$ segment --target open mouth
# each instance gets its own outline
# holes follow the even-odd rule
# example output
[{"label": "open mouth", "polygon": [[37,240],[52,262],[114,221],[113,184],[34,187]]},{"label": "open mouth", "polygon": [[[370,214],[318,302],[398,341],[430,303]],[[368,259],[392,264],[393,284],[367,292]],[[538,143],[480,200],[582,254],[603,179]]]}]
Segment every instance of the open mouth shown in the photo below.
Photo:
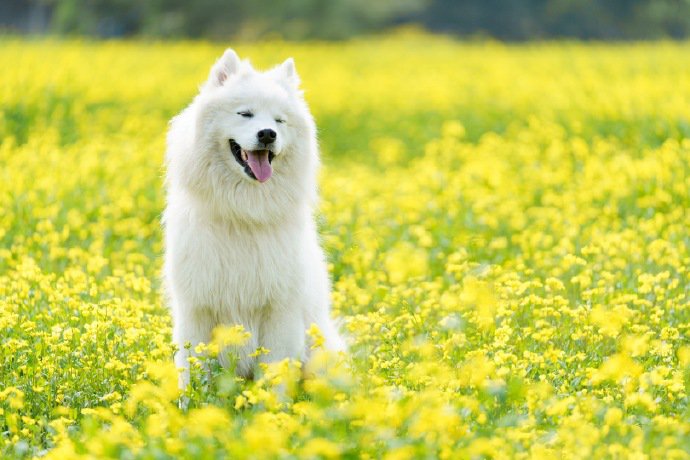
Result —
[{"label": "open mouth", "polygon": [[235,159],[243,168],[245,173],[250,177],[262,183],[268,180],[272,174],[272,168],[271,164],[275,155],[272,151],[267,149],[259,150],[244,150],[234,139],[230,139],[229,142],[231,150]]}]

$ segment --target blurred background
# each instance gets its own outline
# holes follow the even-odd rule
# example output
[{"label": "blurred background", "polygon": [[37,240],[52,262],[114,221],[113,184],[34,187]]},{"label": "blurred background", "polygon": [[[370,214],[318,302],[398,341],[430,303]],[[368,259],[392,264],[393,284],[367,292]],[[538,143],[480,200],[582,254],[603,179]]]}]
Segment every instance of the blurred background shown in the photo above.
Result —
[{"label": "blurred background", "polygon": [[493,38],[510,41],[560,38],[594,40],[684,39],[688,37],[690,30],[690,0],[290,0],[194,0],[0,0],[0,32],[31,35],[62,34],[107,38],[120,37],[189,38],[216,40],[248,40],[278,38],[293,40],[315,39],[340,40],[363,34],[372,34],[405,26],[414,26],[433,32],[445,33],[467,38]]}]

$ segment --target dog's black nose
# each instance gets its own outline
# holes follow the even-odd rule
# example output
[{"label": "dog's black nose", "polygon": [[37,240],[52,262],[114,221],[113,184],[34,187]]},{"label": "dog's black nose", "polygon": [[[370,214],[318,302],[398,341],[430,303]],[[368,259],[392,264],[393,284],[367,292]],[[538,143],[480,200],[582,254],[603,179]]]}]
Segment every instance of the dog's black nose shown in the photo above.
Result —
[{"label": "dog's black nose", "polygon": [[267,145],[274,142],[277,136],[277,134],[274,130],[270,129],[262,129],[257,133],[258,141],[266,145]]}]

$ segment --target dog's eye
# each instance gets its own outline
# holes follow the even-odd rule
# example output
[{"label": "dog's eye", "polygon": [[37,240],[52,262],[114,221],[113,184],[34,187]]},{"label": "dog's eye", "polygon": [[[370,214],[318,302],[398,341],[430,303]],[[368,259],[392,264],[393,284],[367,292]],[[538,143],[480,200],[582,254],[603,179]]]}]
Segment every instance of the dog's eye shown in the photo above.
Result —
[{"label": "dog's eye", "polygon": [[246,111],[242,111],[244,112],[237,112],[237,114],[245,118],[251,118],[254,116],[252,112]]},{"label": "dog's eye", "polygon": [[276,118],[275,121],[280,124],[285,123],[285,120],[284,119]]}]

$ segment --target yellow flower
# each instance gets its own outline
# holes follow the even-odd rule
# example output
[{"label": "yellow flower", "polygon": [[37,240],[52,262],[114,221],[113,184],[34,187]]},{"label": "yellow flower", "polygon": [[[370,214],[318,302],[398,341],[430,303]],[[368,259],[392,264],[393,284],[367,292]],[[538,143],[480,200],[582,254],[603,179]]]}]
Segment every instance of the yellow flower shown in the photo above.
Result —
[{"label": "yellow flower", "polygon": [[412,278],[424,277],[428,274],[428,257],[425,251],[415,247],[408,242],[400,242],[388,252],[384,260],[384,266],[391,283],[396,284],[405,282]]},{"label": "yellow flower", "polygon": [[252,334],[246,331],[242,325],[233,325],[231,326],[222,326],[216,327],[213,331],[213,336],[212,343],[222,349],[223,348],[229,346],[241,346],[247,343]]},{"label": "yellow flower", "polygon": [[686,345],[687,346],[680,347],[677,352],[679,364],[682,366],[686,367],[690,366],[690,346]]},{"label": "yellow flower", "polygon": [[311,350],[323,348],[325,342],[325,338],[319,328],[315,323],[312,323],[307,331],[307,334],[310,338],[312,342],[311,346]]},{"label": "yellow flower", "polygon": [[147,372],[151,378],[159,382],[159,386],[165,398],[169,400],[172,400],[178,397],[180,392],[178,386],[178,371],[173,362],[169,361],[167,362],[149,362],[147,366]]},{"label": "yellow flower", "polygon": [[606,412],[604,419],[605,423],[610,426],[615,426],[619,424],[622,420],[623,416],[623,411],[616,407],[610,407]]},{"label": "yellow flower", "polygon": [[338,458],[340,454],[340,449],[337,444],[336,444],[331,441],[324,438],[312,438],[303,446],[299,454],[305,458],[315,457],[320,458]]},{"label": "yellow flower", "polygon": [[494,324],[496,319],[496,312],[498,307],[498,303],[491,289],[486,283],[476,279],[472,278],[465,281],[464,287],[459,299],[460,302],[474,308],[476,313],[476,321],[478,326],[483,329],[491,328]]},{"label": "yellow flower", "polygon": [[231,423],[229,414],[221,408],[210,406],[191,410],[189,411],[188,420],[193,422],[186,425],[185,428],[191,436],[195,436],[211,438],[220,430],[226,429]]},{"label": "yellow flower", "polygon": [[627,356],[619,353],[608,357],[595,373],[593,374],[592,379],[593,383],[597,384],[607,380],[619,381],[625,378],[637,378],[642,372],[642,366]]}]

